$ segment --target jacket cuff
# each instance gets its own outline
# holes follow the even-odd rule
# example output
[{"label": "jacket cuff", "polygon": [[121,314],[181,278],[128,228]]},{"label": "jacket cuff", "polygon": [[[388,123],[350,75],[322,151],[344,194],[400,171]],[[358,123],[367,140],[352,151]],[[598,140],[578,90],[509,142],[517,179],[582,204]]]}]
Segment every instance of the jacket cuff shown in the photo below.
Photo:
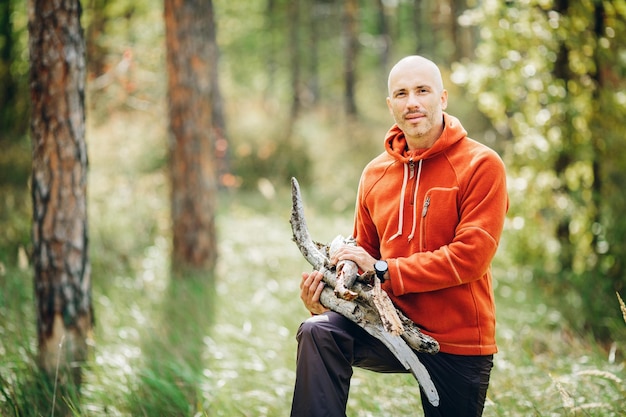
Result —
[{"label": "jacket cuff", "polygon": [[397,259],[386,259],[389,268],[388,270],[389,280],[388,278],[389,284],[385,281],[387,291],[391,290],[391,293],[396,296],[404,294],[404,287],[402,279],[399,268]]}]

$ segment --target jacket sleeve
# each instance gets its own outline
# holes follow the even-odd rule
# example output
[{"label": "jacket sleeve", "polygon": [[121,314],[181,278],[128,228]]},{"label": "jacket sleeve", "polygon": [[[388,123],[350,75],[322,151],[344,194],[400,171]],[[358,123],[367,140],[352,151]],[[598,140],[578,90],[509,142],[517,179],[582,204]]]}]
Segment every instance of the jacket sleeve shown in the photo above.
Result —
[{"label": "jacket sleeve", "polygon": [[458,220],[456,224],[452,240],[433,250],[421,251],[418,246],[409,256],[387,259],[389,266],[390,282],[385,283],[385,289],[397,296],[409,293],[433,291],[459,285],[480,279],[486,274],[496,253],[509,204],[506,188],[506,175],[504,165],[498,155],[490,149],[487,153],[467,164],[464,172],[459,172]]}]

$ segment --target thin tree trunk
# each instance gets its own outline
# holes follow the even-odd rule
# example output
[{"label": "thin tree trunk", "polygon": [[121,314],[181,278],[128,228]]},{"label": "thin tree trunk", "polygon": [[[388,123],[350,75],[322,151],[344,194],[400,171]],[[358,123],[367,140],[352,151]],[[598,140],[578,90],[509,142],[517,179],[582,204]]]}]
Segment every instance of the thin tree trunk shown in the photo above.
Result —
[{"label": "thin tree trunk", "polygon": [[169,117],[171,136],[170,146],[171,208],[173,239],[172,270],[177,277],[189,270],[213,270],[217,259],[217,249],[215,223],[217,191],[213,110],[211,100],[214,96],[212,84],[216,77],[212,74],[217,46],[211,44],[211,28],[214,24],[212,2],[208,0],[164,0],[164,11],[166,35],[169,105]]},{"label": "thin tree trunk", "polygon": [[[79,364],[87,358],[88,340],[93,324],[90,271],[88,251],[87,190],[87,149],[85,139],[85,121],[84,98],[86,66],[83,32],[80,24],[81,8],[79,0],[68,0],[60,3],[43,0],[31,0],[29,4],[29,47],[31,63],[30,81],[31,85],[32,115],[31,123],[32,145],[33,254],[39,359],[41,368],[53,377],[58,367],[61,383],[70,382],[80,386],[81,372]],[[68,371],[72,381],[66,380]]]},{"label": "thin tree trunk", "polygon": [[95,77],[102,75],[105,71],[106,61],[108,50],[99,40],[105,33],[106,26],[109,19],[106,12],[106,6],[107,0],[90,0],[88,7],[91,12],[91,20],[89,25],[86,30],[86,43],[88,60],[87,61],[89,75]]},{"label": "thin tree trunk", "polygon": [[264,57],[265,59],[266,70],[268,81],[264,96],[266,100],[272,96],[274,92],[278,58],[277,57],[278,50],[276,30],[278,26],[277,9],[276,0],[267,0],[267,3],[265,11],[265,20],[264,24],[266,29],[268,42],[267,51]]},{"label": "thin tree trunk", "polygon": [[[562,271],[571,271],[573,266],[574,249],[571,244],[570,233],[570,223],[572,219],[570,215],[564,215],[559,218],[556,230],[556,235],[560,244],[559,259]],[[566,172],[572,161],[571,150],[566,145],[559,153],[554,164],[554,171],[561,180],[561,184],[555,192],[568,196],[570,192],[567,182],[564,178]],[[561,42],[554,67],[553,71],[554,77],[562,81],[567,90],[568,82],[572,77],[569,67],[569,50],[568,46],[565,42]],[[563,137],[568,138],[572,136],[567,130],[572,127],[570,110],[561,116],[562,119],[559,124],[561,127]],[[567,15],[569,6],[569,0],[557,0],[555,3],[555,11],[562,15]]]},{"label": "thin tree trunk", "polygon": [[319,27],[322,22],[320,18],[320,6],[317,0],[308,3],[309,11],[309,33],[307,47],[308,53],[308,84],[307,82],[308,92],[310,97],[309,102],[316,106],[319,103],[320,93],[319,68],[319,37],[320,39]]},{"label": "thin tree trunk", "polygon": [[19,77],[15,77],[13,68],[18,55],[22,53],[18,42],[20,37],[14,29],[15,7],[24,7],[11,0],[0,0],[0,110],[0,144],[12,137],[20,138],[27,133],[29,120],[28,103],[28,84]]},{"label": "thin tree trunk", "polygon": [[[0,109],[3,109],[0,113],[0,131],[4,132],[11,125],[10,121],[14,116],[11,112],[7,111],[15,96],[16,90],[16,84],[11,71],[11,65],[13,58],[14,41],[12,17],[12,9],[10,0],[0,0],[0,39],[4,40],[0,44]],[[4,133],[0,137],[0,143],[4,140]]]},{"label": "thin tree trunk", "polygon": [[[592,162],[593,176],[592,191],[593,210],[591,224],[602,224],[602,220],[600,214],[600,208],[602,205],[602,197],[603,184],[601,170],[603,142],[600,139],[600,135],[591,135],[593,153]],[[601,97],[601,92],[606,89],[605,81],[602,73],[605,67],[602,57],[601,47],[594,50],[594,58],[595,68],[592,74],[596,87],[593,92],[593,99],[596,103],[600,102]],[[605,34],[605,9],[602,2],[596,2],[594,6],[594,33],[596,40],[600,40]],[[594,116],[597,120],[596,125],[601,125],[601,121],[603,117],[601,110],[594,106]],[[597,248],[598,239],[598,235],[594,233],[593,246]]]},{"label": "thin tree trunk", "polygon": [[377,0],[378,18],[378,23],[379,35],[381,39],[382,43],[382,47],[380,53],[380,67],[383,74],[387,73],[388,69],[391,46],[391,38],[388,21],[385,8],[384,1],[382,0]]},{"label": "thin tree trunk", "polygon": [[453,61],[460,61],[462,58],[470,56],[473,50],[472,39],[471,32],[466,28],[462,27],[459,23],[459,18],[467,8],[466,0],[450,0],[450,6],[451,10],[450,17],[450,32],[452,44],[454,47],[454,52]]},{"label": "thin tree trunk", "polygon": [[219,185],[228,185],[228,180],[224,178],[230,174],[230,148],[228,138],[227,127],[224,112],[224,102],[219,83],[219,49],[217,43],[217,33],[215,13],[211,2],[208,2],[211,24],[207,24],[208,36],[206,40],[211,50],[210,55],[211,90],[212,114],[212,119],[215,147],[216,173]]},{"label": "thin tree trunk", "polygon": [[436,58],[438,41],[437,37],[438,25],[438,15],[433,12],[433,5],[432,0],[414,0],[413,18],[414,34],[416,41],[415,50],[417,54],[433,58]]},{"label": "thin tree trunk", "polygon": [[353,117],[357,115],[357,109],[355,96],[356,86],[356,74],[358,46],[357,16],[358,14],[358,4],[357,0],[345,0],[344,11],[344,42],[345,46],[344,53],[344,74],[345,90],[344,95],[346,112],[348,116]]},{"label": "thin tree trunk", "polygon": [[289,44],[290,60],[291,74],[292,96],[290,124],[288,130],[290,131],[295,120],[298,116],[302,107],[301,98],[301,78],[300,55],[299,28],[299,0],[290,0],[288,7],[289,35]]}]

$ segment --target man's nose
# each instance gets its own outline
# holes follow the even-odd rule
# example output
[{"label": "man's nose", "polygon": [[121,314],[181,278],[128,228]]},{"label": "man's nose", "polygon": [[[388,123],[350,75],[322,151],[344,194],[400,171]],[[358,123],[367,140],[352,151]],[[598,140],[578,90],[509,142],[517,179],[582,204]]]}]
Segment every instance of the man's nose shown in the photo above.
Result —
[{"label": "man's nose", "polygon": [[410,108],[420,107],[420,105],[418,97],[416,93],[412,92],[410,92],[407,99],[406,105],[409,109]]}]

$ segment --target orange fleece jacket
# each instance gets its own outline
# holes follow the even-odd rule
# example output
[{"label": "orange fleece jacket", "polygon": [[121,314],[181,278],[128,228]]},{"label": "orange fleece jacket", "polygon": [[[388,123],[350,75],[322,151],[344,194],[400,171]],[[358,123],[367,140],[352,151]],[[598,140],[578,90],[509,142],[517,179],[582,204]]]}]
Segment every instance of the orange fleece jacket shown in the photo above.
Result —
[{"label": "orange fleece jacket", "polygon": [[470,139],[458,119],[444,113],[444,130],[432,148],[407,152],[404,134],[395,124],[385,137],[385,152],[374,159],[365,167],[360,180],[356,208],[354,235],[358,244],[374,257],[388,261],[390,278],[383,286],[396,306],[427,333],[438,341],[442,352],[465,355],[487,355],[497,352],[495,337],[495,309],[490,265],[498,246],[508,206],[505,167],[498,154],[486,146]]}]

